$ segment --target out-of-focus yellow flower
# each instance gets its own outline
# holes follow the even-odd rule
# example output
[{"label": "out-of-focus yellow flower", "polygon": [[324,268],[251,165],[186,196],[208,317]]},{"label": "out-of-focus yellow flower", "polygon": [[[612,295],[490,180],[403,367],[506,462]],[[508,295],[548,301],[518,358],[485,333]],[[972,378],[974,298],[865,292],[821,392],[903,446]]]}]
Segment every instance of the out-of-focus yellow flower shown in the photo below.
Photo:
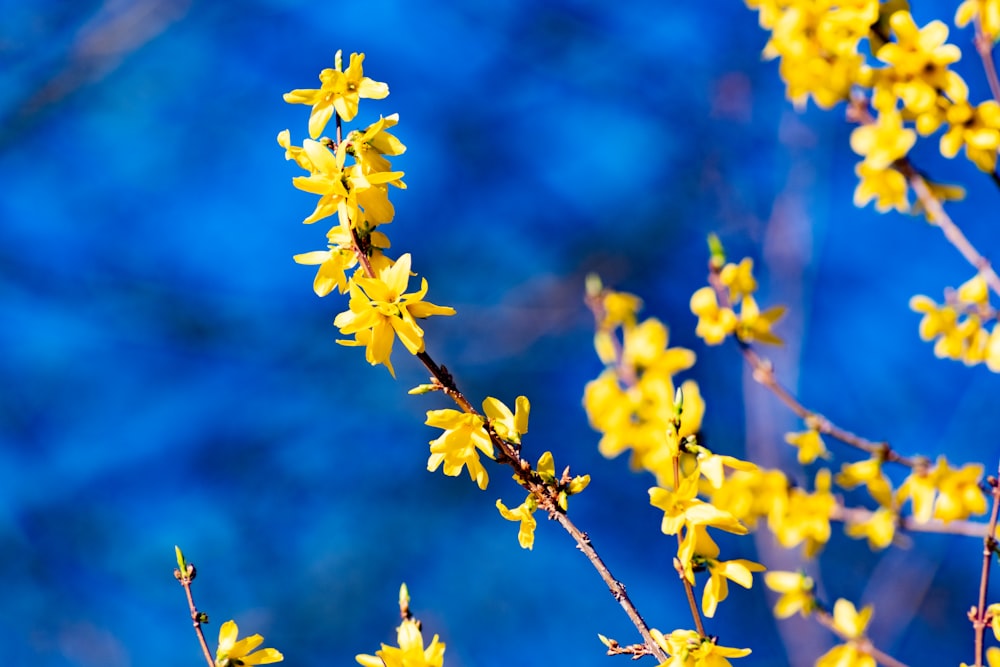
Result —
[{"label": "out-of-focus yellow flower", "polygon": [[848,536],[855,538],[866,538],[870,547],[875,550],[880,550],[889,546],[894,538],[896,527],[897,516],[890,508],[882,507],[871,514],[869,518],[862,522],[853,522],[846,524],[845,531]]},{"label": "out-of-focus yellow flower", "polygon": [[692,296],[690,302],[690,307],[693,313],[699,317],[695,333],[709,345],[717,345],[723,342],[727,336],[734,332],[739,321],[731,308],[721,308],[713,288],[705,286],[696,291]]},{"label": "out-of-focus yellow flower", "polygon": [[994,43],[1000,35],[1000,0],[964,0],[957,9],[954,21],[957,27],[964,27],[978,18],[985,37]]},{"label": "out-of-focus yellow flower", "polygon": [[859,126],[853,130],[850,139],[851,148],[858,154],[865,157],[865,163],[872,169],[885,169],[891,166],[895,161],[905,157],[916,141],[916,132],[903,127],[901,116],[898,111],[882,111],[874,123]]},{"label": "out-of-focus yellow flower", "polygon": [[983,467],[978,464],[964,466],[958,469],[951,468],[945,456],[940,456],[934,467],[929,470],[923,467],[916,468],[904,481],[897,492],[897,501],[901,504],[908,499],[912,501],[914,518],[919,522],[926,522],[933,518],[946,522],[965,519],[974,514],[983,514],[986,510],[986,499],[979,485],[983,472]]},{"label": "out-of-focus yellow flower", "polygon": [[534,532],[537,524],[533,515],[538,506],[534,496],[530,494],[522,504],[512,509],[508,509],[499,498],[496,502],[496,506],[502,516],[509,521],[520,521],[520,526],[518,536],[518,540],[521,547],[529,550],[533,548]]},{"label": "out-of-focus yellow flower", "polygon": [[774,306],[761,312],[753,296],[745,295],[742,299],[738,325],[736,329],[736,335],[741,341],[746,342],[758,341],[764,343],[779,345],[783,344],[782,340],[771,332],[772,326],[785,314],[785,306]]},{"label": "out-of-focus yellow flower", "polygon": [[971,305],[987,305],[989,301],[989,290],[986,281],[981,274],[977,274],[958,287],[956,291],[956,296],[960,302]]},{"label": "out-of-focus yellow flower", "polygon": [[727,263],[720,271],[719,278],[723,285],[729,287],[729,300],[734,303],[740,300],[743,296],[753,294],[758,288],[757,282],[753,275],[753,259],[744,257],[739,264]]},{"label": "out-of-focus yellow flower", "polygon": [[415,619],[405,619],[397,629],[397,639],[398,647],[382,644],[382,648],[373,655],[358,654],[355,660],[364,667],[442,667],[445,644],[439,641],[439,637],[435,634],[430,644],[425,649],[420,625]]},{"label": "out-of-focus yellow flower", "polygon": [[866,628],[870,620],[872,612],[871,606],[867,606],[859,613],[852,603],[844,599],[838,599],[834,605],[833,616],[833,625],[849,642],[835,647],[819,658],[816,663],[817,667],[875,667],[876,661],[865,650],[861,641],[864,637]]},{"label": "out-of-focus yellow flower", "polygon": [[768,515],[768,525],[782,546],[789,548],[800,544],[804,544],[804,555],[808,558],[814,557],[831,538],[830,517],[836,505],[836,501],[831,492],[831,474],[829,470],[824,469],[817,472],[814,484],[815,491],[810,493],[800,488],[793,488],[788,492],[787,502],[775,504]]},{"label": "out-of-focus yellow flower", "polygon": [[457,477],[465,466],[470,476],[483,491],[488,486],[488,475],[480,460],[478,450],[492,460],[494,457],[494,446],[486,430],[483,417],[451,409],[429,410],[425,423],[429,426],[444,429],[444,433],[430,443],[431,454],[428,460],[427,469],[433,473],[443,462],[445,475]]},{"label": "out-of-focus yellow flower", "polygon": [[960,100],[948,108],[946,115],[949,128],[940,138],[940,151],[945,157],[953,158],[964,145],[967,158],[981,170],[990,174],[995,170],[997,161],[997,151],[1000,146],[1000,104],[993,100],[985,101],[974,107],[964,100]]},{"label": "out-of-focus yellow flower", "polygon": [[785,434],[785,442],[797,448],[798,452],[797,459],[800,464],[805,465],[813,462],[819,457],[827,458],[829,453],[819,432],[813,428],[802,432],[790,433]]},{"label": "out-of-focus yellow flower", "polygon": [[[424,350],[423,331],[416,322],[416,318],[424,318],[434,315],[454,315],[454,308],[434,305],[423,300],[428,288],[426,279],[422,279],[420,291],[412,293],[404,293],[407,288],[410,274],[411,258],[408,253],[403,255],[391,266],[380,272],[377,278],[356,277],[349,285],[350,297],[348,310],[337,315],[334,323],[344,335],[370,330],[371,334],[365,343],[367,360],[371,365],[384,364],[393,372],[388,363],[396,335],[411,354],[418,354]],[[353,341],[337,341],[342,344],[359,345],[360,339]]]},{"label": "out-of-focus yellow flower", "polygon": [[892,490],[889,482],[881,470],[883,462],[878,456],[863,461],[842,465],[841,470],[834,479],[837,484],[846,489],[852,489],[864,483],[870,495],[883,507],[892,507]]},{"label": "out-of-focus yellow flower", "polygon": [[781,619],[787,618],[797,613],[807,616],[811,614],[817,607],[814,590],[815,584],[813,579],[800,572],[772,571],[764,574],[766,586],[776,592],[781,594],[774,607],[774,614],[776,618]]},{"label": "out-of-focus yellow flower", "polygon": [[905,212],[909,210],[910,206],[907,195],[908,189],[906,178],[898,171],[890,167],[886,168],[875,168],[863,160],[856,165],[855,172],[860,180],[854,192],[854,205],[860,208],[866,206],[871,200],[876,199],[875,209],[879,212],[885,212],[891,209],[895,209],[900,212]]},{"label": "out-of-focus yellow flower", "polygon": [[312,105],[309,123],[310,136],[314,139],[319,137],[335,111],[343,121],[351,121],[357,113],[360,98],[383,99],[390,93],[387,84],[375,81],[363,75],[364,54],[352,53],[350,57],[350,63],[346,71],[341,71],[342,52],[338,50],[335,57],[335,67],[322,70],[319,76],[322,86],[318,89],[297,89],[285,94],[284,99],[287,103]]},{"label": "out-of-focus yellow flower", "polygon": [[961,51],[956,45],[946,44],[949,30],[942,21],[932,21],[922,28],[918,28],[909,12],[904,10],[892,14],[888,22],[897,40],[883,45],[875,54],[878,59],[889,65],[889,72],[883,72],[883,82],[875,85],[888,85],[893,95],[902,101],[906,109],[914,114],[922,114],[936,107],[939,91],[943,91],[953,101],[967,97],[967,86],[958,74],[949,70],[948,66],[961,58]]},{"label": "out-of-focus yellow flower", "polygon": [[275,649],[269,648],[255,650],[263,641],[262,635],[256,634],[237,640],[238,634],[238,626],[233,620],[229,620],[220,626],[219,641],[215,663],[217,667],[239,667],[243,665],[256,665],[276,663],[283,660],[283,655]]}]

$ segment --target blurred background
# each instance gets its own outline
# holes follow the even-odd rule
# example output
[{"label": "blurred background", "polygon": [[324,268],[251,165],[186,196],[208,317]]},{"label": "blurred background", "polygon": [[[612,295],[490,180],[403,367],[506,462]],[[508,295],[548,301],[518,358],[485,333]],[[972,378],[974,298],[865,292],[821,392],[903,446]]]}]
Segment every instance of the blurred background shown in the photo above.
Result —
[{"label": "blurred background", "polygon": [[[858,434],[889,441],[901,452],[997,465],[996,375],[934,358],[906,304],[915,292],[936,297],[973,274],[938,231],[920,219],[852,207],[855,178],[843,110],[794,112],[772,63],[759,60],[766,36],[742,2],[410,2],[379,0],[356,3],[47,0],[0,3],[0,291],[0,567],[4,573],[0,626],[6,663],[43,666],[197,665],[202,660],[181,590],[172,576],[176,543],[199,568],[195,591],[213,648],[219,623],[230,618],[284,652],[287,664],[346,664],[395,640],[397,587],[407,581],[426,635],[441,634],[447,665],[608,664],[596,633],[633,643],[635,630],[566,534],[542,519],[532,553],[517,547],[517,525],[500,519],[493,503],[519,504],[524,496],[498,467],[485,494],[467,479],[426,473],[427,442],[439,432],[423,425],[425,410],[446,407],[440,396],[406,396],[427,374],[396,345],[397,380],[365,363],[361,350],[338,346],[332,321],[347,300],[312,294],[313,269],[293,264],[292,254],[323,248],[325,225],[302,226],[316,199],[291,187],[299,168],[285,161],[274,136],[288,127],[296,144],[305,136],[309,108],[284,104],[282,92],[315,86],[337,49],[367,53],[364,73],[391,86],[387,100],[363,102],[355,127],[397,111],[406,154],[394,160],[410,188],[394,194],[393,253],[413,252],[415,270],[430,280],[430,301],[457,307],[458,316],[427,321],[428,351],[452,370],[470,398],[529,396],[533,405],[526,452],[554,451],[556,462],[594,480],[570,508],[651,625],[666,632],[692,624],[671,564],[672,541],[658,532],[662,513],[647,503],[651,479],[628,472],[627,457],[604,461],[581,408],[582,387],[602,369],[592,349],[592,321],[582,302],[584,275],[597,270],[611,286],[634,292],[700,360],[692,372],[707,400],[705,441],[716,452],[752,457],[808,483],[782,435],[803,426],[749,378],[734,345],[708,349],[696,337],[687,299],[705,281],[706,233],[718,232],[732,258],[754,257],[764,303],[786,303],[792,311],[777,329],[788,345],[766,352],[804,403]],[[834,539],[811,571],[823,596],[877,604],[871,634],[877,646],[910,663],[972,661],[972,634],[964,613],[975,603],[982,544],[969,538],[915,535],[913,548],[872,553],[834,527]],[[810,621],[773,622],[762,582],[748,592],[736,586],[708,628],[724,645],[753,648],[752,665],[809,664],[835,641]],[[984,255],[1000,257],[993,186],[962,159],[942,161],[932,140],[914,154],[937,179],[969,185],[970,197],[951,211]],[[779,550],[767,532],[725,544],[725,554],[795,570],[800,554]],[[967,56],[958,68],[983,100],[985,81],[966,29],[952,34]],[[952,18],[953,3],[927,2],[914,11],[918,23]],[[861,457],[833,442],[834,465]]]}]

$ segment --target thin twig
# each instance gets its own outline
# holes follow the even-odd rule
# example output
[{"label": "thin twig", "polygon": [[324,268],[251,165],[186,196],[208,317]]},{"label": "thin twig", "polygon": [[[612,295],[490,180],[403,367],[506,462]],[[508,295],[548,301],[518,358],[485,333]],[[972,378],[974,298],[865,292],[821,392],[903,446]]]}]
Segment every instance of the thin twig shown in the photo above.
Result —
[{"label": "thin twig", "polygon": [[997,544],[995,536],[1000,506],[1000,486],[996,477],[991,476],[986,479],[991,489],[992,507],[991,514],[987,533],[983,541],[983,559],[977,607],[969,613],[973,625],[975,638],[975,667],[983,667],[983,637],[985,629],[989,624],[986,609],[986,599],[991,563]]},{"label": "thin twig", "polygon": [[[912,533],[920,532],[925,533],[956,535],[970,537],[982,538],[990,534],[988,524],[974,521],[958,520],[947,522],[935,519],[925,522],[918,522],[912,517],[898,517],[898,525],[901,530]],[[874,513],[868,509],[862,508],[847,507],[840,505],[835,505],[829,518],[835,521],[854,524],[861,523],[870,520]]]},{"label": "thin twig", "polygon": [[187,563],[187,572],[183,573],[178,569],[174,570],[175,577],[180,583],[185,591],[189,607],[194,629],[201,645],[208,667],[215,667],[215,662],[209,648],[202,629],[202,624],[208,620],[204,613],[198,611],[195,605],[191,588],[191,584],[195,576],[196,572],[194,565]]},{"label": "thin twig", "polygon": [[896,659],[877,648],[867,637],[860,639],[853,639],[841,631],[836,625],[832,616],[824,610],[820,609],[814,612],[818,622],[829,629],[840,638],[847,642],[853,643],[859,652],[869,655],[880,664],[886,667],[907,667],[906,664]]},{"label": "thin twig", "polygon": [[[678,573],[682,581],[692,616],[699,636],[704,638],[706,635],[704,627],[694,594],[693,587],[682,567],[678,566]],[[679,487],[680,482],[679,457],[675,455],[672,460],[673,478],[673,484],[675,492]],[[678,530],[677,536],[678,550],[682,545],[682,536]],[[689,526],[688,530],[693,530]]]},{"label": "thin twig", "polygon": [[[774,373],[773,364],[759,355],[751,344],[737,338],[736,340],[741,352],[751,369],[754,380],[771,391],[774,395],[811,428],[871,455],[881,457],[883,461],[895,462],[913,469],[920,464],[917,460],[904,456],[893,450],[887,441],[873,441],[857,435],[840,427],[821,414],[807,408],[798,401],[790,391],[778,382]],[[721,307],[731,307],[726,287],[722,284],[719,273],[722,268],[710,262],[709,282],[716,294]]]},{"label": "thin twig", "polygon": [[996,101],[1000,101],[1000,82],[992,55],[993,49],[993,42],[992,38],[986,36],[982,28],[981,16],[977,15],[974,22],[975,28],[975,36],[974,40],[976,49],[983,63],[984,70],[988,81],[992,96]]}]

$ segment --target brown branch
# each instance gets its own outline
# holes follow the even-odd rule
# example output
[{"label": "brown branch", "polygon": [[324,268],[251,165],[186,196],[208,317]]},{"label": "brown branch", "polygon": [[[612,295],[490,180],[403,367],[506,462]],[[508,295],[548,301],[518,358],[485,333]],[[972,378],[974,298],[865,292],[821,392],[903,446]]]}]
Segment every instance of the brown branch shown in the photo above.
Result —
[{"label": "brown branch", "polygon": [[988,530],[983,543],[983,558],[977,608],[970,610],[970,619],[973,625],[975,640],[975,667],[983,667],[983,637],[985,628],[990,624],[986,610],[986,598],[991,562],[998,543],[995,537],[1000,505],[1000,486],[996,477],[990,476],[987,481],[991,489],[992,507]]},{"label": "brown branch", "polygon": [[983,63],[984,71],[986,75],[993,99],[1000,102],[1000,81],[993,58],[993,40],[984,33],[982,26],[981,17],[977,15],[974,22],[975,28],[975,36],[974,41],[976,49]]},{"label": "brown branch", "polygon": [[906,664],[896,659],[875,647],[871,640],[866,637],[859,639],[853,639],[844,633],[835,625],[833,617],[826,610],[818,609],[815,613],[818,622],[829,629],[840,638],[846,642],[853,643],[857,650],[872,657],[880,664],[886,667],[907,667]]},{"label": "brown branch", "polygon": [[[898,517],[898,527],[905,532],[921,533],[945,534],[981,538],[990,534],[988,524],[973,521],[957,520],[946,522],[934,519],[927,522],[919,522],[910,517]],[[830,517],[831,520],[847,523],[863,523],[871,518],[873,512],[864,508],[855,508],[836,505]]]},{"label": "brown branch", "polygon": [[[920,464],[917,460],[901,455],[891,448],[887,441],[876,442],[857,435],[838,426],[821,414],[807,408],[799,402],[791,392],[778,382],[774,373],[773,364],[759,355],[751,344],[736,338],[740,350],[752,371],[752,376],[755,381],[768,389],[785,405],[811,428],[871,455],[881,457],[883,461],[895,462],[914,469]],[[720,276],[721,267],[710,261],[709,266],[709,282],[715,292],[720,305],[727,308],[731,307],[726,287],[721,281]]]},{"label": "brown branch", "polygon": [[200,643],[208,667],[215,667],[215,662],[209,648],[202,629],[202,624],[207,622],[207,615],[197,610],[191,589],[191,584],[196,575],[196,570],[193,564],[186,563],[186,572],[182,573],[180,569],[175,568],[174,573],[175,577],[184,588],[189,606],[193,626]]}]

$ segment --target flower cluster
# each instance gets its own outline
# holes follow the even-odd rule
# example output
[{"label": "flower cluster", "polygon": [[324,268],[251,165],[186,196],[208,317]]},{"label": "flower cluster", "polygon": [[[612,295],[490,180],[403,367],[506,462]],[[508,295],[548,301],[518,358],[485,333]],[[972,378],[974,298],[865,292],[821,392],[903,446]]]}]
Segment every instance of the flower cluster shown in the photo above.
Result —
[{"label": "flower cluster", "polygon": [[[775,306],[761,311],[753,295],[757,289],[757,282],[753,274],[753,260],[745,257],[739,264],[725,263],[719,271],[718,275],[723,291],[708,285],[699,289],[690,298],[690,309],[698,318],[696,334],[710,345],[719,345],[730,335],[735,335],[738,340],[745,343],[756,341],[771,344],[781,344],[782,340],[772,332],[772,327],[784,314],[785,306]],[[717,239],[712,238],[711,244],[718,245]],[[733,304],[739,304],[738,313]]]},{"label": "flower cluster", "polygon": [[[946,290],[944,303],[938,304],[925,295],[914,296],[910,302],[910,308],[923,315],[919,325],[919,336],[926,341],[934,341],[934,353],[937,357],[963,361],[968,366],[984,363],[992,372],[1000,372],[1000,326],[996,325],[997,314],[989,305],[988,289],[985,281],[979,274],[954,289]],[[994,326],[989,331],[987,327],[992,321]]]},{"label": "flower cluster", "polygon": [[[764,570],[761,565],[744,559],[723,560],[708,528],[743,535],[748,529],[730,513],[699,497],[702,485],[716,489],[722,486],[726,470],[754,471],[755,465],[730,456],[719,455],[698,444],[697,437],[705,407],[695,382],[689,379],[675,389],[674,375],[693,366],[696,358],[691,350],[668,347],[668,329],[653,317],[640,322],[637,315],[642,302],[632,295],[605,289],[596,277],[588,279],[588,301],[596,319],[595,349],[607,368],[585,388],[584,405],[593,428],[601,432],[600,453],[611,458],[631,449],[631,466],[654,474],[658,485],[649,489],[650,503],[663,511],[662,533],[679,537],[675,564],[680,575],[693,586],[696,571],[709,574],[702,593],[702,613],[712,618],[720,602],[727,598],[730,580],[748,589],[752,584],[752,572]],[[667,664],[690,664],[676,655],[697,655],[708,648],[688,647],[682,650],[677,646],[664,649],[679,661]],[[749,271],[735,274],[731,283],[733,290],[747,290]]]},{"label": "flower cluster", "polygon": [[[382,99],[388,95],[388,86],[363,75],[364,54],[351,54],[349,66],[342,71],[341,52],[337,51],[335,67],[320,72],[320,89],[295,89],[284,96],[286,103],[311,105],[307,139],[299,146],[292,145],[288,129],[278,134],[278,143],[285,149],[287,158],[309,173],[292,179],[295,188],[319,196],[315,209],[303,222],[311,223],[337,215],[337,223],[327,231],[327,249],[298,254],[294,258],[299,264],[318,265],[313,287],[317,295],[325,296],[335,289],[350,296],[348,309],[338,315],[333,323],[350,339],[337,341],[345,345],[366,347],[366,360],[373,365],[383,364],[394,375],[391,354],[396,337],[412,355],[424,352],[423,330],[416,321],[434,315],[453,315],[455,310],[424,301],[428,288],[425,278],[417,291],[407,292],[411,273],[411,256],[406,253],[394,261],[383,253],[391,244],[380,226],[391,222],[395,211],[389,199],[389,186],[403,189],[402,172],[392,170],[388,157],[403,154],[405,147],[389,130],[399,122],[397,114],[382,118],[363,129],[352,130],[343,136],[342,123],[355,119],[360,98]],[[336,117],[336,139],[320,137],[330,120]]]},{"label": "flower cluster", "polygon": [[[851,148],[865,159],[854,168],[860,180],[853,198],[859,208],[874,200],[879,211],[910,211],[908,180],[900,165],[920,137],[940,132],[939,152],[950,159],[964,149],[966,157],[987,174],[995,171],[1000,140],[1000,105],[992,99],[976,104],[970,101],[967,83],[951,67],[963,55],[956,45],[947,43],[950,29],[941,21],[933,21],[921,27],[916,24],[904,0],[853,0],[849,2],[802,0],[747,0],[748,6],[759,10],[760,25],[772,34],[764,48],[765,58],[780,58],[779,72],[786,84],[788,97],[800,108],[811,98],[822,108],[829,108],[854,96],[854,118],[862,124],[851,135]],[[994,0],[968,0],[959,7],[954,21],[961,28],[976,19],[987,39],[994,39],[1000,26],[1000,4]],[[965,192],[960,188],[930,184],[940,200],[963,198]]]},{"label": "flower cluster", "polygon": [[400,589],[400,609],[403,619],[397,630],[397,646],[382,645],[375,655],[362,654],[356,655],[356,661],[364,667],[442,667],[445,644],[439,641],[439,637],[435,634],[430,643],[425,648],[420,621],[414,618],[409,610],[410,597],[407,588],[404,583]]}]

